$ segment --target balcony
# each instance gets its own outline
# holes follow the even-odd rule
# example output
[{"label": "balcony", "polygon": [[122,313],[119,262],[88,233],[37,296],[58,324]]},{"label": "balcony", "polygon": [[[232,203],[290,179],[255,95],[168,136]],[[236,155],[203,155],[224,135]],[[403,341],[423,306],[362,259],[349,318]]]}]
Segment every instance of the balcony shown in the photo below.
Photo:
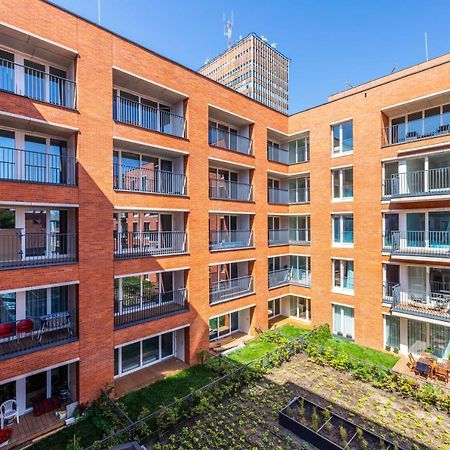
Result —
[{"label": "balcony", "polygon": [[405,256],[434,257],[443,258],[450,258],[450,232],[446,231],[391,231],[384,236],[384,251],[389,251],[392,255]]},{"label": "balcony", "polygon": [[407,314],[408,315],[450,322],[450,283],[442,282],[430,282],[428,293],[425,289],[422,291],[411,289],[402,289],[401,284],[395,284],[391,287],[392,301],[392,305],[391,309],[393,313]]},{"label": "balcony", "polygon": [[268,144],[267,147],[267,158],[269,161],[280,162],[278,163],[289,165],[290,163],[290,159],[289,150],[273,146],[273,145]]},{"label": "balcony", "polygon": [[252,147],[253,143],[252,139],[242,135],[217,128],[218,127],[209,126],[209,145],[229,150],[248,155],[252,155]]},{"label": "balcony", "polygon": [[399,173],[384,181],[383,197],[393,199],[405,197],[433,196],[450,194],[450,167],[445,167],[426,170],[413,171],[405,173]]},{"label": "balcony", "polygon": [[269,246],[286,245],[310,245],[310,229],[273,229],[269,231]]},{"label": "balcony", "polygon": [[115,96],[113,100],[113,119],[118,122],[135,126],[149,130],[163,133],[179,137],[184,138],[186,134],[186,121],[184,117],[172,113],[165,109],[157,108],[132,100],[119,96]]},{"label": "balcony", "polygon": [[253,234],[251,230],[221,230],[219,231],[210,231],[210,237],[209,246],[210,250],[215,251],[219,251],[236,249],[241,248],[249,248],[253,247]]},{"label": "balcony", "polygon": [[268,187],[268,202],[271,204],[281,204],[283,205],[309,203],[309,189],[305,188],[288,189],[284,189]]},{"label": "balcony", "polygon": [[229,181],[218,179],[213,179],[209,178],[209,195],[210,199],[227,200],[250,202],[253,200],[252,191],[252,186],[251,184]]},{"label": "balcony", "polygon": [[[76,285],[40,289],[23,292],[14,292],[0,295],[0,359],[7,359],[17,354],[21,354],[64,343],[71,342],[77,339],[77,324]],[[57,295],[51,295],[50,303],[46,302],[47,298],[42,296],[43,291],[46,295],[48,290],[58,290]]]},{"label": "balcony", "polygon": [[114,232],[114,254],[116,259],[132,258],[150,256],[165,256],[175,254],[186,253],[187,245],[187,233],[184,231],[145,231],[141,232]]},{"label": "balcony", "polygon": [[25,97],[68,108],[75,109],[76,101],[76,83],[66,78],[61,77],[7,60],[5,59],[0,59],[0,90],[13,93]]},{"label": "balcony", "polygon": [[285,189],[272,188],[268,188],[268,202],[272,204],[283,204],[288,205],[289,203],[289,190]]},{"label": "balcony", "polygon": [[114,302],[115,312],[114,324],[116,328],[147,321],[183,312],[188,311],[187,290],[183,288],[168,292],[155,292],[148,290],[141,295],[136,290],[133,286],[123,286],[122,297],[120,301],[116,290],[116,298]]},{"label": "balcony", "polygon": [[5,229],[0,231],[0,268],[5,269],[19,268],[35,266],[64,264],[77,262],[77,235],[65,233],[25,233],[20,229]]},{"label": "balcony", "polygon": [[246,296],[254,293],[253,280],[253,276],[248,275],[240,277],[224,280],[212,283],[210,287],[210,292],[209,296],[210,300],[210,304],[214,304]]},{"label": "balcony", "polygon": [[285,268],[269,272],[268,281],[270,289],[287,285],[294,285],[306,287],[310,287],[310,272],[306,270],[293,268]]},{"label": "balcony", "polygon": [[115,190],[134,192],[153,193],[171,195],[186,195],[186,175],[169,171],[148,169],[143,167],[135,167],[122,164],[114,164],[114,177],[113,186]]},{"label": "balcony", "polygon": [[33,183],[40,183],[72,186],[76,186],[76,158],[69,156],[47,154],[14,148],[0,147],[0,180],[21,181]]}]

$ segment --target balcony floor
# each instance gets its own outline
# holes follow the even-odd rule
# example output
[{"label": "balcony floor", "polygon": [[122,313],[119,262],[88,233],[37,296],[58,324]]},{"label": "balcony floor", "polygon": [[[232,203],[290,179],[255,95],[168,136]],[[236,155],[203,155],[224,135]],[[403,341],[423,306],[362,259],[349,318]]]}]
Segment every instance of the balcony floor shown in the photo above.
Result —
[{"label": "balcony floor", "polygon": [[447,309],[440,309],[432,306],[428,307],[424,305],[417,304],[417,305],[411,302],[407,304],[399,304],[392,308],[392,313],[397,313],[415,316],[425,317],[431,319],[439,320],[447,322],[450,322],[450,311]]},{"label": "balcony floor", "polygon": [[127,394],[138,390],[144,387],[168,376],[175,374],[190,366],[174,356],[168,359],[124,376],[116,379],[114,385],[114,397],[117,399]]},{"label": "balcony floor", "polygon": [[[42,437],[46,434],[64,426],[65,424],[64,420],[58,419],[54,411],[35,417],[32,412],[21,416],[19,424],[15,423],[13,426],[13,435],[8,446],[1,449],[4,450],[15,448],[22,448],[28,446],[32,441]],[[61,411],[64,408],[60,408]]]}]

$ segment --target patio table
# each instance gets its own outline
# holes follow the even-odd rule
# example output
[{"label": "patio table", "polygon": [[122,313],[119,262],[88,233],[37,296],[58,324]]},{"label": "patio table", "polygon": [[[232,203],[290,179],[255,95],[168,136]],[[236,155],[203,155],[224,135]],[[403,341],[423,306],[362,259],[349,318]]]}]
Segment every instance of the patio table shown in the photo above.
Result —
[{"label": "patio table", "polygon": [[[434,367],[437,363],[436,360],[435,360],[426,354],[422,354],[418,361],[417,362],[416,368],[420,371],[428,375],[426,376],[432,378],[434,377]],[[428,367],[427,373],[424,366]],[[423,368],[423,370],[421,370],[421,365]]]}]

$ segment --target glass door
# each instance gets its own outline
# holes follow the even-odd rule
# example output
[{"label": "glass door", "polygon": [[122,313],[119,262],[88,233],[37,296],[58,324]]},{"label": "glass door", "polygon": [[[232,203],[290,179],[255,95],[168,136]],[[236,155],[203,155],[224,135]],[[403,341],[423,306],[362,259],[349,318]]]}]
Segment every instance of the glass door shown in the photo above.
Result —
[{"label": "glass door", "polygon": [[407,213],[407,247],[425,247],[425,213]]},{"label": "glass door", "polygon": [[408,297],[411,301],[421,303],[426,303],[426,268],[417,266],[408,266]]}]

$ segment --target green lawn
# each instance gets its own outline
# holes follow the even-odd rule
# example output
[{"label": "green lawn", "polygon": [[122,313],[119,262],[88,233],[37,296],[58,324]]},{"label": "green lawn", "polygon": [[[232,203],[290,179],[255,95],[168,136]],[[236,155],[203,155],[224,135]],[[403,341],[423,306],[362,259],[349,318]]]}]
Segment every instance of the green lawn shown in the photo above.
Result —
[{"label": "green lawn", "polygon": [[288,324],[277,329],[280,333],[292,339],[296,339],[303,335],[307,334],[310,330],[306,328],[302,328],[294,325]]},{"label": "green lawn", "polygon": [[171,403],[175,397],[179,398],[188,395],[192,388],[197,389],[209,383],[209,382],[218,375],[212,370],[202,365],[197,365],[185,369],[175,374],[147,386],[138,391],[125,395],[119,401],[124,404],[131,419],[136,419],[144,406],[151,412],[158,409],[162,405]]},{"label": "green lawn", "polygon": [[393,354],[370,349],[342,339],[334,338],[326,344],[335,348],[339,351],[345,352],[349,355],[361,360],[367,362],[390,369],[396,364],[399,359],[399,357]]},{"label": "green lawn", "polygon": [[228,354],[227,357],[232,360],[238,363],[242,364],[246,364],[260,357],[266,353],[276,348],[276,344],[268,342],[261,341],[260,339],[255,339],[247,344],[241,349],[235,351]]}]

